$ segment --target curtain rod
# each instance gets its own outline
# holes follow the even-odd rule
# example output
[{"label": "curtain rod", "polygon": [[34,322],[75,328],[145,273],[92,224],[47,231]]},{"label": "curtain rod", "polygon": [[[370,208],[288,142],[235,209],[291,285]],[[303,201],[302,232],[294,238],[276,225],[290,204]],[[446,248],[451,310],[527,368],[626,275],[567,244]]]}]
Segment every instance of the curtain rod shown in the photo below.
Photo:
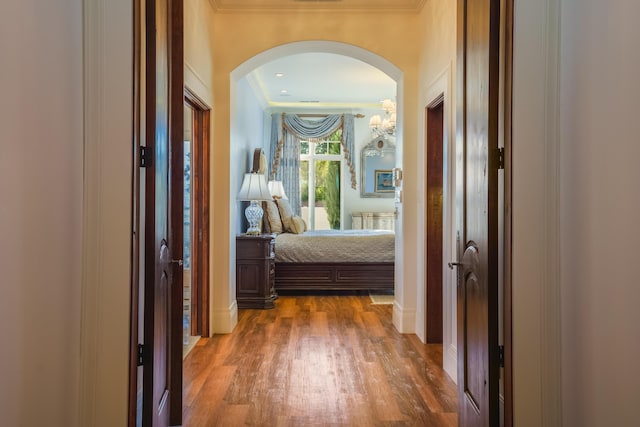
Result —
[{"label": "curtain rod", "polygon": [[[327,117],[331,114],[313,114],[309,113],[311,114],[297,114],[298,117]],[[363,118],[365,117],[363,114],[359,114],[359,113],[354,115],[355,118]]]}]

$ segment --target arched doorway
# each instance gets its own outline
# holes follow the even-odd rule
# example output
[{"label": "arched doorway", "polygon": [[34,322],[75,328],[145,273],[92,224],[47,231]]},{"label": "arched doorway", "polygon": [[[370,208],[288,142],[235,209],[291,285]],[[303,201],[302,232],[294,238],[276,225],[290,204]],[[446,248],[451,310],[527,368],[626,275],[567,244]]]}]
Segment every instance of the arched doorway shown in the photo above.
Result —
[{"label": "arched doorway", "polygon": [[[234,159],[234,136],[236,132],[235,127],[242,126],[243,121],[238,115],[236,105],[239,101],[236,96],[238,83],[255,69],[269,62],[288,56],[311,52],[326,53],[341,55],[356,59],[380,70],[392,79],[396,85],[395,98],[398,106],[396,132],[396,167],[402,169],[403,124],[403,72],[396,66],[384,58],[370,51],[357,46],[345,43],[330,41],[299,41],[271,48],[248,59],[231,72],[230,79],[230,159],[229,171],[238,167]],[[235,201],[234,196],[240,183],[234,177],[230,177],[229,230],[231,230],[229,237],[230,258],[229,269],[229,287],[230,291],[234,289],[235,277],[235,232],[238,228],[238,207]],[[403,290],[402,272],[403,268],[402,243],[402,224],[401,203],[398,199],[395,204],[397,213],[396,234],[395,283],[396,297],[402,296]],[[394,319],[402,317],[394,308]]]}]

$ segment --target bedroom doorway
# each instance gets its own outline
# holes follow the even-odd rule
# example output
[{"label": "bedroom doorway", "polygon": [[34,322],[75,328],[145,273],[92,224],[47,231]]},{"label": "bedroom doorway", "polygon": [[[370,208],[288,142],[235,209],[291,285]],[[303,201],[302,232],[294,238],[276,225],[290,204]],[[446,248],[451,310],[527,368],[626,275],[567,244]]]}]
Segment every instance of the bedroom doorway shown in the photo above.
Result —
[{"label": "bedroom doorway", "polygon": [[183,215],[184,238],[183,261],[183,306],[182,319],[183,357],[188,353],[200,337],[209,335],[209,189],[209,137],[210,107],[186,87],[184,93],[184,157],[183,170],[184,192]]}]

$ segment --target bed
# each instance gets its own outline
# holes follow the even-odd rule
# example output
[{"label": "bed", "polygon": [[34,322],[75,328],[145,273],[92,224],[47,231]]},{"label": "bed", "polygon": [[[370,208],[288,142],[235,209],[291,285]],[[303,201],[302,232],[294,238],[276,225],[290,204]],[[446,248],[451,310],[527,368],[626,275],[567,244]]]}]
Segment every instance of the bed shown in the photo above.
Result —
[{"label": "bed", "polygon": [[285,232],[277,235],[275,245],[275,291],[296,290],[380,290],[393,291],[394,284],[395,237],[393,231],[373,230],[323,230],[321,231],[306,231],[299,234]]}]

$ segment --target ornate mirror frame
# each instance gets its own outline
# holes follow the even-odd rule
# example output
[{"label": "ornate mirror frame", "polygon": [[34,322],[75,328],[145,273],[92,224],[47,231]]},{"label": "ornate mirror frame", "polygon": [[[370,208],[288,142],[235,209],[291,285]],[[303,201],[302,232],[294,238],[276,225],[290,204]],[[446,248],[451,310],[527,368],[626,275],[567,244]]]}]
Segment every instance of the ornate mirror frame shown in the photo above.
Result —
[{"label": "ornate mirror frame", "polygon": [[393,184],[393,171],[396,161],[395,155],[396,151],[395,143],[384,136],[380,136],[375,138],[362,148],[361,153],[361,167],[360,192],[362,198],[395,198],[395,187]]}]

